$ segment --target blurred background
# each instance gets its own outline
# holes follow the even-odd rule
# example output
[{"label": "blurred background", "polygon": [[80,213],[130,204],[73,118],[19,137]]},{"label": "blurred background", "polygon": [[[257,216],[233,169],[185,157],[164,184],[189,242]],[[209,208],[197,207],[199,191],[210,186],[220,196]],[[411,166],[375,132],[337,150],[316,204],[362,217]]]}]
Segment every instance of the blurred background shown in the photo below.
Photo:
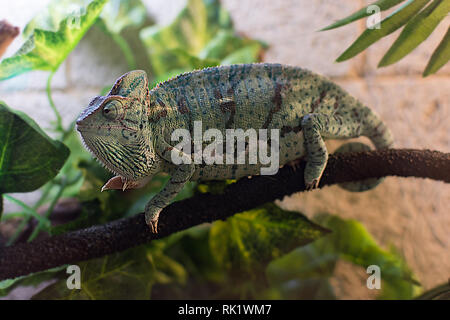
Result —
[{"label": "blurred background", "polygon": [[[331,0],[221,0],[222,5],[228,10],[237,33],[266,43],[268,47],[262,57],[262,61],[300,66],[329,77],[365,104],[377,111],[393,132],[397,148],[429,149],[450,152],[450,64],[445,65],[438,73],[422,79],[422,72],[434,48],[438,45],[450,22],[449,16],[429,38],[403,60],[389,67],[376,69],[378,62],[398,35],[398,31],[378,42],[354,58],[342,63],[333,62],[365,28],[365,19],[335,30],[320,32],[316,31],[366,5],[370,1],[358,0],[335,1]],[[450,185],[435,181],[411,178],[405,179],[390,177],[374,190],[356,194],[345,191],[335,186],[311,192],[295,194],[278,203],[284,209],[301,211],[309,217],[322,212],[332,213],[345,218],[354,218],[364,225],[381,246],[387,247],[392,244],[399,250],[426,290],[446,281],[450,276]],[[69,124],[105,86],[110,86],[121,75],[129,70],[124,56],[112,39],[94,25],[59,68],[52,81],[54,101],[60,111],[65,125]],[[49,127],[50,115],[45,92],[48,73],[43,71],[32,71],[0,83],[0,98],[14,108],[25,112],[44,128]],[[366,288],[367,275],[364,270],[344,261],[339,261],[331,281],[339,298],[373,298],[375,293]],[[21,29],[40,11],[48,5],[49,1],[14,0],[1,7],[0,17]],[[182,0],[143,0],[149,17],[147,23],[169,24],[186,3]],[[128,28],[123,33],[135,53],[138,69],[152,70],[136,31]],[[33,203],[40,191],[13,195],[27,203]],[[11,44],[4,57],[12,55],[23,43],[23,38],[19,36]],[[17,206],[5,200],[5,212],[17,211]],[[340,144],[332,141],[328,144],[331,152]],[[389,13],[382,12],[383,18]]]}]

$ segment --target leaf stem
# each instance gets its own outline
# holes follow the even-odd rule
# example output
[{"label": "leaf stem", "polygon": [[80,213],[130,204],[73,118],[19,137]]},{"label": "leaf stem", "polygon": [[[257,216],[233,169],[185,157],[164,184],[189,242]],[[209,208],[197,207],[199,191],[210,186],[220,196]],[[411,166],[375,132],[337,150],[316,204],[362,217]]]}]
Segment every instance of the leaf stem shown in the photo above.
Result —
[{"label": "leaf stem", "polygon": [[48,79],[47,80],[46,90],[47,96],[50,106],[52,109],[56,117],[56,127],[55,129],[63,134],[64,130],[62,124],[62,120],[61,116],[56,107],[52,98],[51,86],[51,82],[53,77],[56,71],[52,71],[49,75]]},{"label": "leaf stem", "polygon": [[20,200],[13,197],[9,195],[5,194],[4,197],[8,200],[17,205],[21,206],[28,215],[33,217],[39,221],[41,223],[45,224],[45,219],[38,214],[35,209],[34,209],[30,207]]},{"label": "leaf stem", "polygon": [[[63,179],[62,183],[60,184],[58,192],[52,200],[49,206],[44,215],[46,223],[47,222],[49,221],[49,217],[53,210],[57,202],[60,198],[64,190],[67,185],[66,179]],[[29,242],[35,239],[38,235],[42,228],[42,223],[40,220],[38,224],[33,231],[28,240],[28,242]],[[48,229],[45,230],[48,231]]]},{"label": "leaf stem", "polygon": [[125,57],[126,60],[129,68],[132,70],[136,69],[137,64],[130,47],[126,40],[118,33],[109,32],[112,38],[120,48]]}]

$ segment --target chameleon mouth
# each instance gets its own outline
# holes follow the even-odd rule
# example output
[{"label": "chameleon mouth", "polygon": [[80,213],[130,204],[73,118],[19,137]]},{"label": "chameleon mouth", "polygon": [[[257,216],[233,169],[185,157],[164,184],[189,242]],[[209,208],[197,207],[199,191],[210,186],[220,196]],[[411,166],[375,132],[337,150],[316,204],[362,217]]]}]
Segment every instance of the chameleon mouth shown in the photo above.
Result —
[{"label": "chameleon mouth", "polygon": [[109,171],[114,174],[123,178],[131,181],[130,177],[128,177],[127,173],[123,171],[117,166],[111,164],[104,158],[103,154],[100,150],[102,149],[105,150],[104,144],[98,142],[98,137],[93,141],[88,138],[83,136],[82,132],[80,131],[81,140],[83,145],[100,164]]}]

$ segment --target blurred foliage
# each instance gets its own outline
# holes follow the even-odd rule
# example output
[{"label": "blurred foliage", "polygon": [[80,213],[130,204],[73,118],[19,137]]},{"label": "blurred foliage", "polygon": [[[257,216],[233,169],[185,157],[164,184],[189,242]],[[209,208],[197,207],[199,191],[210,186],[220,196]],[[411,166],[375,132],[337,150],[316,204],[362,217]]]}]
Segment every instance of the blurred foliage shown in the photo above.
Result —
[{"label": "blurred foliage", "polygon": [[[31,70],[45,70],[56,71],[61,63],[65,60],[68,55],[75,47],[100,14],[103,7],[107,0],[94,0],[85,8],[83,7],[64,18],[59,24],[57,30],[53,31],[42,29],[33,29],[33,27],[28,27],[29,37],[16,54],[9,58],[4,59],[0,65],[0,80],[9,78]],[[34,27],[40,27],[38,23]],[[54,20],[43,20],[49,22]]]},{"label": "blurred foliage", "polygon": [[[126,40],[121,36],[121,32],[128,27],[133,27],[138,28],[144,24],[146,17],[146,11],[145,7],[140,0],[108,0],[101,11],[97,20],[97,24],[104,32],[108,33],[117,44],[122,51],[131,70],[136,68],[136,63],[132,52]],[[43,11],[32,19],[27,25],[24,31],[24,36],[31,36],[35,29],[41,29],[56,32],[62,22],[69,16],[73,20],[69,20],[73,28],[77,28],[80,21],[79,16],[85,13],[88,6],[93,0],[52,0],[49,5],[47,10]]]},{"label": "blurred foliage", "polygon": [[220,5],[220,0],[188,0],[187,6],[182,10],[172,23],[166,26],[151,26],[141,30],[140,36],[146,47],[155,79],[154,84],[172,77],[184,72],[218,65],[240,63],[249,63],[257,61],[262,50],[265,46],[262,42],[242,37],[235,34],[229,14]]},{"label": "blurred foliage", "polygon": [[[285,211],[272,204],[237,215],[224,222],[219,221],[207,226],[200,226],[171,236],[166,239],[154,241],[149,245],[143,246],[81,264],[82,274],[81,290],[68,290],[64,279],[44,290],[35,297],[39,299],[48,298],[79,299],[112,299],[116,298],[137,299],[150,298],[150,289],[155,283],[161,287],[176,286],[178,294],[182,294],[190,276],[212,282],[211,286],[221,285],[225,291],[221,294],[237,294],[241,297],[253,297],[257,292],[253,285],[269,261],[299,246],[304,245],[326,234],[326,230],[308,220],[301,213]],[[238,288],[234,286],[230,288],[224,282],[224,276],[234,277],[234,281],[246,284]],[[195,294],[192,288],[187,290]]]},{"label": "blurred foliage", "polygon": [[366,269],[369,265],[378,265],[381,270],[382,287],[378,299],[409,299],[415,296],[419,291],[420,285],[398,253],[392,247],[390,251],[381,249],[360,222],[352,220],[345,220],[333,215],[320,215],[314,220],[321,225],[331,230],[331,234],[305,247],[299,248],[284,256],[271,262],[267,269],[267,274],[270,283],[282,292],[284,298],[293,298],[299,294],[303,296],[303,289],[308,291],[315,287],[316,291],[314,298],[326,298],[334,296],[330,290],[329,279],[333,276],[337,262],[341,259]]},{"label": "blurred foliage", "polygon": [[283,210],[273,204],[268,204],[264,207],[251,210],[241,214],[237,214],[226,221],[216,221],[211,228],[209,241],[212,252],[218,264],[229,270],[235,270],[244,277],[252,277],[255,271],[266,263],[297,247],[313,241],[324,235],[328,231],[312,223],[299,213]]},{"label": "blurred foliage", "polygon": [[[28,241],[33,240],[42,231],[55,235],[109,221],[142,212],[147,201],[161,189],[168,179],[167,175],[158,173],[145,188],[135,190],[99,192],[110,175],[84,148],[72,124],[64,129],[58,110],[51,99],[51,79],[54,72],[79,42],[91,26],[95,25],[111,36],[123,53],[130,68],[135,68],[136,60],[121,32],[130,26],[138,30],[152,68],[153,85],[185,71],[222,64],[258,62],[266,45],[261,42],[235,34],[229,14],[221,7],[219,0],[188,0],[186,6],[170,24],[145,27],[146,11],[140,0],[53,0],[45,11],[30,21],[24,32],[27,39],[23,47],[13,57],[4,59],[0,65],[0,78],[5,79],[30,70],[50,70],[47,91],[49,102],[57,121],[54,130],[61,136],[56,140],[51,139],[27,116],[1,105],[0,137],[6,136],[0,159],[0,172],[20,163],[20,170],[32,170],[38,167],[34,161],[39,158],[39,165],[49,164],[48,170],[42,171],[35,178],[27,174],[28,184],[13,185],[0,176],[2,193],[35,189],[44,184],[41,197],[32,207],[6,194],[8,199],[21,206],[22,212],[4,214],[3,220],[19,218],[20,224],[8,243],[13,245],[32,217],[39,221]],[[67,290],[65,266],[32,275],[0,282],[0,295],[6,295],[18,285],[37,285],[46,280],[55,279],[54,283],[36,295],[34,299],[105,299],[190,298],[315,299],[334,299],[335,295],[330,280],[333,276],[337,262],[342,259],[364,268],[372,264],[381,266],[383,283],[379,298],[411,298],[417,294],[418,284],[400,256],[393,250],[387,251],[380,248],[360,223],[328,215],[319,217],[314,223],[300,213],[284,210],[272,204],[237,214],[227,220],[198,226],[123,252],[81,263],[82,290]],[[73,221],[57,226],[51,225],[49,217],[55,204],[63,197],[76,197],[82,205],[81,212]],[[187,183],[174,201],[190,197],[197,193],[221,193],[234,180]],[[334,27],[353,21],[364,16],[361,12]],[[394,1],[377,1],[385,10],[393,5]],[[437,54],[437,62],[447,53],[445,45]],[[36,211],[45,204],[47,208],[42,216]],[[15,171],[14,181],[21,181],[20,171]],[[416,32],[418,27],[413,24],[408,32]],[[25,162],[19,159],[31,152]],[[16,141],[27,141],[19,146]],[[394,50],[392,57],[399,57]]]},{"label": "blurred foliage", "polygon": [[[219,221],[209,225],[201,225],[153,242],[151,244],[80,264],[82,272],[81,290],[68,290],[65,277],[36,295],[34,299],[148,299],[289,299],[336,299],[330,280],[333,276],[338,260],[346,260],[364,269],[375,263],[381,270],[382,285],[378,299],[410,299],[419,292],[419,286],[402,258],[395,252],[381,249],[361,224],[352,220],[345,220],[333,215],[324,215],[317,217],[317,221],[331,230],[331,235],[323,228],[305,218],[301,213],[282,210],[271,203],[265,206],[232,217],[223,222]],[[365,280],[361,285],[365,287]]]},{"label": "blurred foliage", "polygon": [[[403,3],[400,7],[384,19],[380,21],[380,28],[375,27],[367,28],[358,38],[343,54],[338,57],[337,62],[345,61],[357,55],[382,38],[392,33],[398,29],[404,27],[401,33],[385,55],[384,55],[377,67],[382,67],[390,65],[400,60],[411,52],[425,40],[448,15],[450,11],[450,1],[442,0],[379,0],[375,2],[349,16],[330,25],[321,31],[328,30],[340,27],[357,20],[374,14],[373,6],[377,6],[382,11],[389,9],[401,3]],[[449,30],[444,37],[432,55],[424,71],[423,76],[427,76],[436,72],[450,60],[450,41]]]}]

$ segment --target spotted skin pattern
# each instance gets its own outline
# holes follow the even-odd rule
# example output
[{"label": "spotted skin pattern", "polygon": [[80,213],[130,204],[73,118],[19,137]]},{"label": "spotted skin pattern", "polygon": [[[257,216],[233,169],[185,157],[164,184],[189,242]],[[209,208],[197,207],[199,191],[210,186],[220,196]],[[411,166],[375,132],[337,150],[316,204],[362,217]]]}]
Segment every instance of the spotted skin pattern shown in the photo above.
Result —
[{"label": "spotted skin pattern", "polygon": [[[306,187],[311,190],[317,187],[327,162],[328,153],[324,143],[325,139],[343,139],[365,136],[369,138],[377,149],[389,148],[393,143],[392,135],[377,115],[334,83],[319,75],[298,67],[264,63],[214,67],[182,74],[158,85],[149,92],[147,77],[144,71],[132,71],[119,78],[107,96],[94,98],[77,120],[77,127],[86,146],[100,162],[117,175],[105,184],[104,189],[126,189],[142,187],[158,172],[167,172],[172,176],[164,189],[149,201],[145,209],[146,222],[153,232],[157,232],[157,223],[160,211],[178,194],[188,180],[238,179],[244,176],[259,174],[262,164],[197,164],[193,163],[176,165],[171,161],[171,154],[176,151],[184,160],[193,159],[193,154],[186,154],[175,148],[178,142],[171,141],[172,132],[179,128],[187,129],[194,137],[194,121],[202,121],[202,132],[212,128],[220,130],[225,137],[226,129],[278,129],[280,134],[279,163],[283,165],[293,160],[303,157],[308,161],[304,174]],[[347,185],[347,189],[355,191],[368,189],[378,181],[368,184],[363,182]]]}]

